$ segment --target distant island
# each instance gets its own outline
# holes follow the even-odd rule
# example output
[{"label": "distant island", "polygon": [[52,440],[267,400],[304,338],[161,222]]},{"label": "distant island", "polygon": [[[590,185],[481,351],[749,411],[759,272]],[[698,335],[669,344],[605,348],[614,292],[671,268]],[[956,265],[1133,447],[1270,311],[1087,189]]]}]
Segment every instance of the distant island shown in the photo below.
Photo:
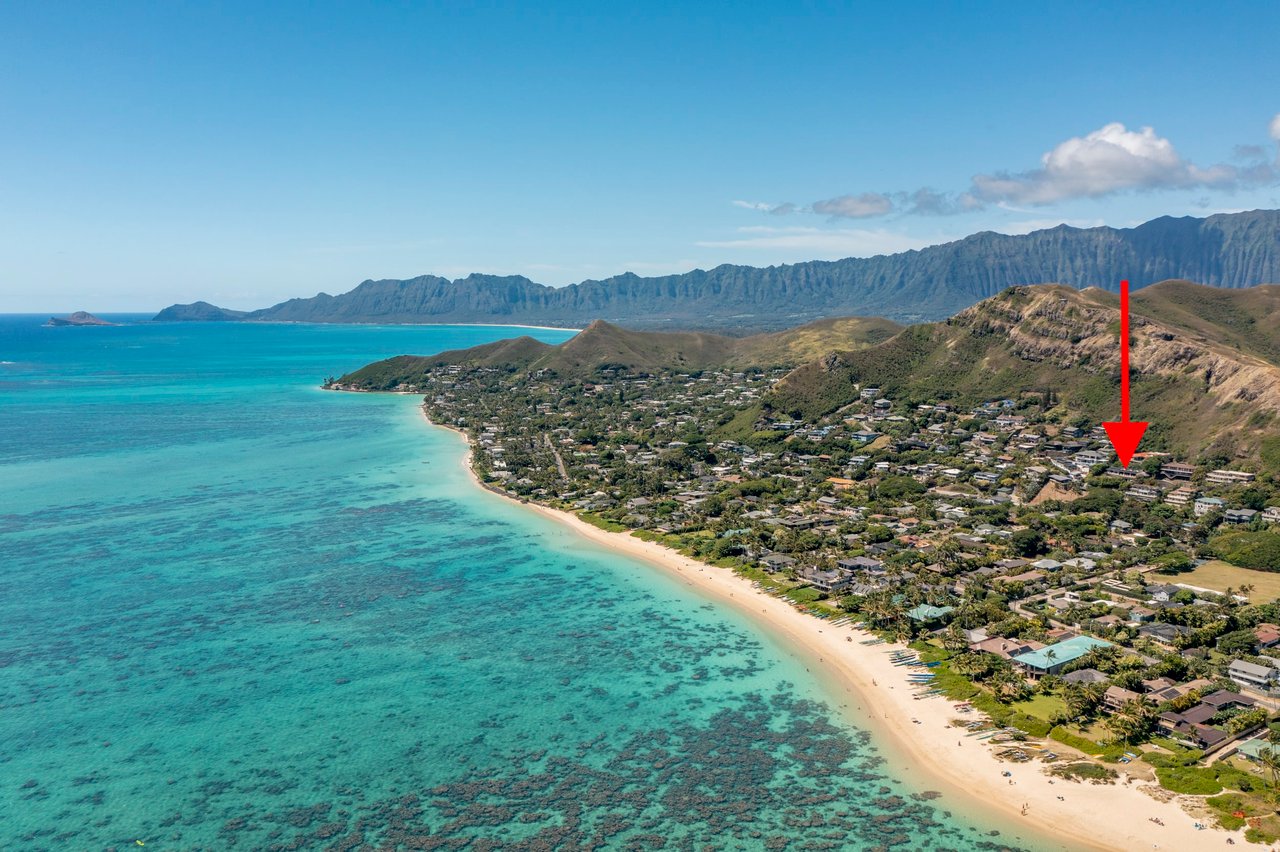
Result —
[{"label": "distant island", "polygon": [[1019,236],[983,232],[946,244],[890,255],[757,268],[730,264],[676,275],[644,278],[631,273],[560,287],[545,286],[520,276],[473,275],[452,281],[431,274],[405,280],[367,280],[346,294],[293,299],[253,312],[232,311],[204,302],[166,307],[155,321],[255,321],[333,323],[487,323],[581,328],[597,318],[634,328],[720,330],[737,334],[790,328],[821,318],[839,316],[879,316],[910,323],[943,319],[1017,284],[1060,283],[1076,289],[1093,286],[1115,291],[1123,277],[1136,289],[1171,278],[1236,289],[1280,281],[1280,209],[1197,217],[1162,217],[1133,228],[1076,228],[1064,225]]},{"label": "distant island", "polygon": [[115,326],[119,324],[110,322],[84,311],[77,311],[65,317],[51,317],[44,325],[48,327],[81,326]]}]

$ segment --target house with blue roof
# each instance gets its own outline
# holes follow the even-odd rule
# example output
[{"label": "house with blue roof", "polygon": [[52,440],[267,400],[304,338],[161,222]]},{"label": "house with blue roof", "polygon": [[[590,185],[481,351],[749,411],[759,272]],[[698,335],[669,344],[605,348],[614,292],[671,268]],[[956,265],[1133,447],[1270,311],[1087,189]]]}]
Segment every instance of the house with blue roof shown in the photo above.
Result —
[{"label": "house with blue roof", "polygon": [[1012,663],[1031,677],[1035,679],[1047,674],[1058,674],[1067,665],[1083,657],[1096,647],[1113,647],[1112,643],[1087,636],[1077,636],[1040,649],[1019,654],[1010,658]]}]

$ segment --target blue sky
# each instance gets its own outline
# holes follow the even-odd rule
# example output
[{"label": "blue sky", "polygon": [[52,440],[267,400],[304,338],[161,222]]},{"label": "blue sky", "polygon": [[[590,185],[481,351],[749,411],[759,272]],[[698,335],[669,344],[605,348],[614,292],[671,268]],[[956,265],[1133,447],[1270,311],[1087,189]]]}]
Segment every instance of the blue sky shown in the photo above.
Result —
[{"label": "blue sky", "polygon": [[1280,66],[1274,59],[1280,4],[959,4],[612,4],[92,4],[8,2],[0,14],[0,311],[147,310],[201,298],[234,308],[262,307],[289,297],[346,291],[365,278],[512,272],[554,285],[620,273],[661,274],[727,263],[759,265],[902,251],[988,229],[1017,233],[1062,222],[1127,226],[1152,218],[1279,206]]}]

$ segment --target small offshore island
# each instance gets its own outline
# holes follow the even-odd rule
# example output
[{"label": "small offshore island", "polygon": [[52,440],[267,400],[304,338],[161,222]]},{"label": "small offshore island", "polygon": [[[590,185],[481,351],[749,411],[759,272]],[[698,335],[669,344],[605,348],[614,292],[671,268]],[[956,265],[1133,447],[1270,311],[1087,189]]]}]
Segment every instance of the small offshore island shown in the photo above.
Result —
[{"label": "small offshore island", "polygon": [[[328,389],[423,394],[427,419],[466,434],[476,481],[566,523],[595,540],[664,567],[798,644],[852,696],[856,722],[886,735],[918,782],[970,797],[1078,847],[1192,849],[1280,840],[1280,689],[1280,435],[1280,286],[1230,292],[1173,280],[1142,290],[1133,304],[1136,410],[1154,425],[1131,467],[1119,467],[1099,423],[1115,414],[1117,301],[1113,294],[1048,285],[1012,288],[940,323],[903,328],[884,320],[824,320],[793,330],[738,339],[698,333],[644,333],[597,322],[558,347],[523,337],[430,357],[400,356],[326,382]],[[1243,330],[1231,321],[1243,309],[1260,319]]]},{"label": "small offshore island", "polygon": [[51,317],[43,325],[47,327],[92,326],[115,326],[119,324],[104,320],[85,311],[76,311],[65,317]]}]

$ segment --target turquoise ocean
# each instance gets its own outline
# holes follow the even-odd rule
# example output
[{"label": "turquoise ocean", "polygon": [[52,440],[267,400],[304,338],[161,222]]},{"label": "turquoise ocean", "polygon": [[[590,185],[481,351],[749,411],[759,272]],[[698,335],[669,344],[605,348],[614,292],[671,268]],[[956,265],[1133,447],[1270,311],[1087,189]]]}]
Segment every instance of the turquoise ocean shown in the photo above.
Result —
[{"label": "turquoise ocean", "polygon": [[570,332],[466,326],[405,327],[137,323],[108,328],[42,328],[43,317],[0,316],[0,849],[172,850],[417,849],[998,849],[1030,845],[891,776],[872,737],[844,715],[805,662],[740,615],[710,603],[650,566],[614,555],[467,481],[459,437],[424,424],[414,397],[331,393],[317,389],[323,378],[393,354],[438,352],[525,333],[556,343]]}]

